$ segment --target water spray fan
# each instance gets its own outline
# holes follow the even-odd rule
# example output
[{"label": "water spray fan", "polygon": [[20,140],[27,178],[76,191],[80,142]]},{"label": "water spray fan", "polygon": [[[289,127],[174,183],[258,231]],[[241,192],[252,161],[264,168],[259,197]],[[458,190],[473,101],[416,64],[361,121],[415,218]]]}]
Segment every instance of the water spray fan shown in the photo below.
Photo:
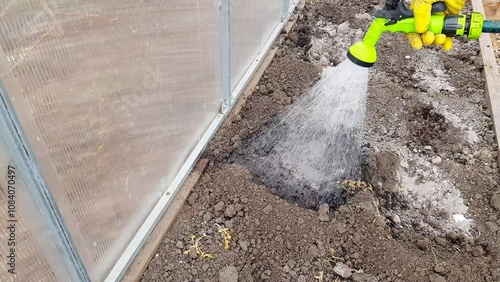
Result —
[{"label": "water spray fan", "polygon": [[[357,65],[364,67],[371,67],[377,61],[376,45],[381,36],[385,32],[415,33],[415,25],[413,11],[407,8],[401,0],[388,0],[384,8],[375,12],[375,18],[371,24],[362,41],[351,46],[347,54],[348,59]],[[478,39],[483,32],[488,33],[500,33],[500,22],[484,20],[484,16],[478,12],[472,12],[471,14],[445,15],[446,7],[444,2],[437,2],[432,5],[430,24],[428,30],[435,34],[444,34],[451,37],[456,37],[467,36],[467,38],[473,40]]]}]

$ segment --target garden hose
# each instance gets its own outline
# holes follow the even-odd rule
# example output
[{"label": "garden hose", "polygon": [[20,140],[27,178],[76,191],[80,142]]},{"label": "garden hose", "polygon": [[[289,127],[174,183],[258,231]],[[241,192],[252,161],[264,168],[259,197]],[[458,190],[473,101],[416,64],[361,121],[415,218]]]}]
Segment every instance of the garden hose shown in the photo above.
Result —
[{"label": "garden hose", "polygon": [[[377,57],[375,47],[383,32],[392,32],[415,33],[415,25],[413,11],[407,8],[402,1],[394,0],[389,0],[384,9],[375,11],[375,19],[371,24],[362,41],[357,43],[350,47],[347,54],[348,59],[357,65],[364,67],[371,67],[376,61]],[[428,30],[435,34],[445,34],[446,36],[453,37],[467,36],[468,39],[474,40],[479,38],[482,33],[500,33],[500,22],[484,20],[484,16],[480,13],[476,12],[469,14],[463,14],[446,16],[444,13],[446,9],[444,2],[437,2],[432,5],[431,17]]]},{"label": "garden hose", "polygon": [[493,21],[485,20],[482,28],[482,32],[487,33],[500,33],[500,21]]}]

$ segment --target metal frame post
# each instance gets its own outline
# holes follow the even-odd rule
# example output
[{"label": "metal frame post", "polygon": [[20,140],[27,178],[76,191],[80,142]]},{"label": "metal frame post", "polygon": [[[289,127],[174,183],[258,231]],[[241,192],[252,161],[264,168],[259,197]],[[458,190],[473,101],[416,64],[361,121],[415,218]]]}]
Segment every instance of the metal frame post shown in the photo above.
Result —
[{"label": "metal frame post", "polygon": [[289,0],[283,0],[283,9],[282,16],[281,20],[284,21],[288,18],[289,14],[290,8]]},{"label": "metal frame post", "polygon": [[230,22],[230,0],[220,0],[220,18],[221,40],[221,79],[222,87],[223,107],[228,107],[232,104],[231,93],[231,52],[231,45]]}]

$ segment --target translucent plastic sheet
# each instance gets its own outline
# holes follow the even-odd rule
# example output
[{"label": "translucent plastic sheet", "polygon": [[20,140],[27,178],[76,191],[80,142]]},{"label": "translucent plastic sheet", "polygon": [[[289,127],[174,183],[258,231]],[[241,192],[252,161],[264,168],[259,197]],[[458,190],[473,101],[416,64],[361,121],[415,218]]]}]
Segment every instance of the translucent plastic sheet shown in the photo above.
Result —
[{"label": "translucent plastic sheet", "polygon": [[283,0],[255,0],[251,1],[243,0],[231,0],[231,25],[231,84],[233,89],[243,76],[246,71],[264,45],[264,44],[281,19],[283,8]]},{"label": "translucent plastic sheet", "polygon": [[2,78],[47,181],[84,263],[93,281],[103,280],[183,163],[220,108],[220,28],[218,0],[181,0],[147,1],[124,0],[92,1],[61,0],[57,1],[25,0],[21,1],[0,1],[0,42],[3,52],[4,67],[0,66]]},{"label": "translucent plastic sheet", "polygon": [[0,281],[64,281],[71,277],[64,267],[64,262],[57,260],[62,257],[54,243],[54,235],[43,223],[42,214],[35,208],[35,204],[29,194],[24,181],[26,177],[26,169],[22,167],[13,155],[13,139],[8,136],[5,121],[0,115],[0,227]]}]

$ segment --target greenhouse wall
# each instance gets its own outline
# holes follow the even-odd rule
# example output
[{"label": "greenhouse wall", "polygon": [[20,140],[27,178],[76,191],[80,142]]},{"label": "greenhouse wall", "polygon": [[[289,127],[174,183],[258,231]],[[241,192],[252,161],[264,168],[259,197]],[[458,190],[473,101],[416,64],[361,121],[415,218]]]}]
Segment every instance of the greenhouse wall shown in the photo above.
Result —
[{"label": "greenhouse wall", "polygon": [[15,254],[15,259],[2,255],[0,281],[114,281],[119,280],[184,179],[245,85],[283,26],[297,2],[278,0],[167,0],[161,1],[87,0],[24,0],[0,2],[0,205],[2,224],[13,229],[1,228],[1,254]]}]

